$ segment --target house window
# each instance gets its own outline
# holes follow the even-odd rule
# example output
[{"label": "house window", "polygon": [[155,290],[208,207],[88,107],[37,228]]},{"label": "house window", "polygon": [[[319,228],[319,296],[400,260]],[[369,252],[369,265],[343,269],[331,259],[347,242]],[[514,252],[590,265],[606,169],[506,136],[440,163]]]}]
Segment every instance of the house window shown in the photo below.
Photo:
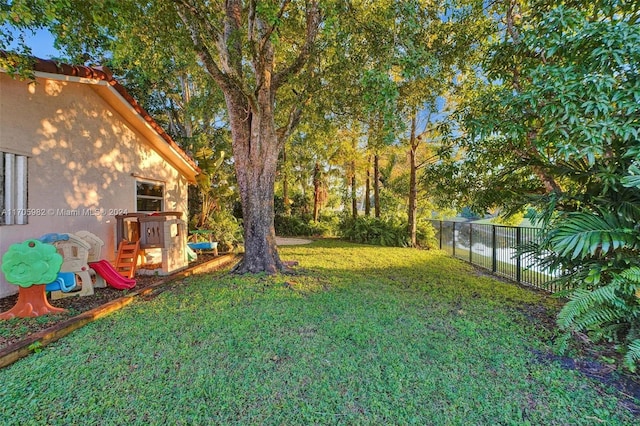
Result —
[{"label": "house window", "polygon": [[137,181],[136,183],[137,187],[136,198],[138,212],[157,212],[164,211],[164,184],[157,182]]},{"label": "house window", "polygon": [[0,225],[14,225],[27,224],[27,156],[0,151]]}]

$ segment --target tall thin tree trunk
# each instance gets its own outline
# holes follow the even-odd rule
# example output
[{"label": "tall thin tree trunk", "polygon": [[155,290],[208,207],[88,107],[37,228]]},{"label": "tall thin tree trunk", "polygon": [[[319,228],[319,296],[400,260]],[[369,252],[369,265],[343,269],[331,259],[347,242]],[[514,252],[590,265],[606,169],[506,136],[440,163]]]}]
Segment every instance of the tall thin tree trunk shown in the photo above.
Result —
[{"label": "tall thin tree trunk", "polygon": [[365,186],[365,191],[364,204],[365,216],[370,216],[370,186],[371,184],[370,179],[371,181],[370,170],[371,157],[370,155],[367,161],[366,177]]},{"label": "tall thin tree trunk", "polygon": [[320,198],[321,196],[320,191],[321,187],[320,172],[320,165],[316,161],[314,169],[313,181],[314,189],[314,200],[313,217],[313,221],[316,222],[318,221],[320,206],[321,202]]},{"label": "tall thin tree trunk", "polygon": [[283,194],[284,212],[286,216],[290,216],[291,212],[291,205],[289,197],[289,189],[287,167],[287,162],[286,147],[283,147]]},{"label": "tall thin tree trunk", "polygon": [[374,174],[373,178],[374,190],[374,208],[375,218],[380,218],[381,214],[380,207],[380,194],[379,163],[379,156],[377,152],[374,156]]},{"label": "tall thin tree trunk", "polygon": [[355,220],[358,216],[357,197],[357,191],[355,171],[355,162],[352,162],[351,167],[352,165],[351,187],[351,196],[352,212],[352,216]]},{"label": "tall thin tree trunk", "polygon": [[[187,109],[191,100],[191,90],[188,79],[187,75],[180,75],[179,78],[182,88],[182,99],[185,109]],[[193,135],[193,126],[191,120],[191,116],[185,113],[184,120],[184,124],[185,136],[190,139]]]},{"label": "tall thin tree trunk", "polygon": [[410,148],[409,152],[410,156],[410,179],[409,188],[408,211],[408,231],[410,243],[412,247],[417,247],[417,185],[416,178],[417,166],[416,153],[419,142],[419,140],[416,136],[416,115],[414,114],[411,121],[410,144],[409,142]]}]

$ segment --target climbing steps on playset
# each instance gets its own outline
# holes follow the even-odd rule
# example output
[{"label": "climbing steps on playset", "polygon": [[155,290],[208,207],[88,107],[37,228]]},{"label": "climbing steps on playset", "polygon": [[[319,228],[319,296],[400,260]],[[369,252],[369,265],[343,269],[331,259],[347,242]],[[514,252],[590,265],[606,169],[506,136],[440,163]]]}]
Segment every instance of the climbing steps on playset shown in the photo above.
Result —
[{"label": "climbing steps on playset", "polygon": [[132,279],[135,276],[137,261],[140,250],[140,241],[132,242],[124,240],[119,245],[115,268],[121,276]]}]

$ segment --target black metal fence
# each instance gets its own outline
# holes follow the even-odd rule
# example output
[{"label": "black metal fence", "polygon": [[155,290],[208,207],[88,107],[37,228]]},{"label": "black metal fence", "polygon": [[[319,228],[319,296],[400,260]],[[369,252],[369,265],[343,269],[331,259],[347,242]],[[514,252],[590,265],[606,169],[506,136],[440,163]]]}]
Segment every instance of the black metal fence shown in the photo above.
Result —
[{"label": "black metal fence", "polygon": [[517,247],[535,239],[539,230],[531,227],[517,227],[467,222],[459,222],[432,220],[431,222],[435,229],[440,248],[451,255],[493,272],[494,274],[508,278],[520,283],[528,285],[551,292],[560,290],[553,281],[559,274],[546,270],[529,257],[518,254]]}]

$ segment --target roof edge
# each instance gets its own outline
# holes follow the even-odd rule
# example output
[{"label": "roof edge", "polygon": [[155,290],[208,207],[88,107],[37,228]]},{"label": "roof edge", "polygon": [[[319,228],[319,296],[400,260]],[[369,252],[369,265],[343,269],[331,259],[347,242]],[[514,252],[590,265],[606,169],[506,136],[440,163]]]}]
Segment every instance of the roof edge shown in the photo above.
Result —
[{"label": "roof edge", "polygon": [[[104,66],[99,66],[91,67],[83,65],[73,65],[51,60],[43,59],[31,56],[30,58],[33,62],[33,71],[82,78],[105,81],[117,91],[131,106],[176,153],[199,175],[202,171],[192,157],[188,155],[136,100],[129,94],[125,87],[118,82],[114,77],[110,69]],[[0,56],[8,60],[9,56],[6,52],[0,50]]]}]

